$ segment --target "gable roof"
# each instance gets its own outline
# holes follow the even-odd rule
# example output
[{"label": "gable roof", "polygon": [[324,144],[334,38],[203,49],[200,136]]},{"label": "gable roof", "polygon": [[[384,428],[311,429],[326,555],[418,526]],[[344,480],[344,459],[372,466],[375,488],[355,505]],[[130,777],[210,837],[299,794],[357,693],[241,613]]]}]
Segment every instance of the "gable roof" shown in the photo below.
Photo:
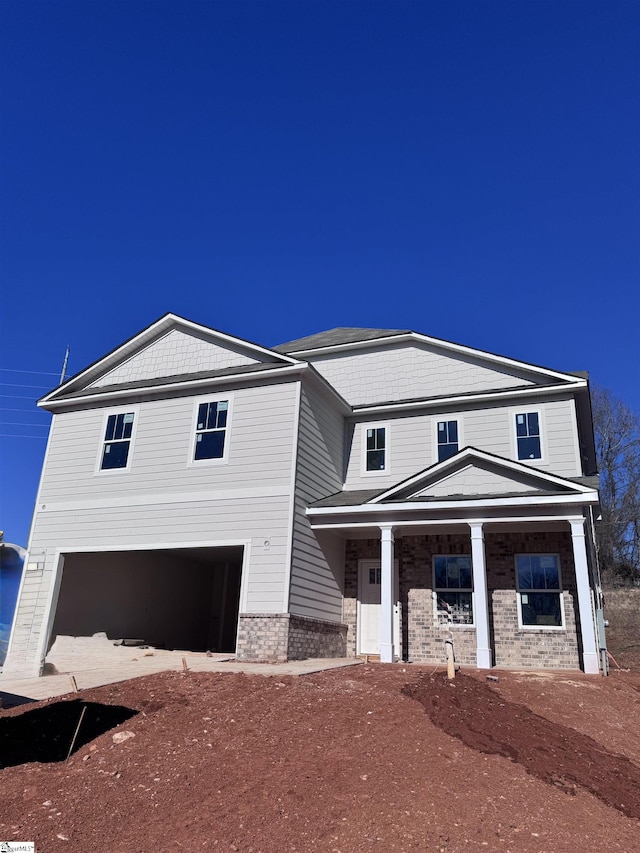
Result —
[{"label": "gable roof", "polygon": [[522,361],[487,351],[410,330],[338,327],[333,329],[302,338],[274,347],[274,351],[312,360],[314,356],[325,356],[367,348],[377,345],[388,346],[401,342],[407,342],[443,350],[453,355],[481,360],[508,370],[525,371],[550,384],[555,381],[576,387],[587,387],[587,373],[576,371],[572,372],[560,371],[544,366]]},{"label": "gable roof", "polygon": [[[597,501],[597,478],[565,478],[468,446],[447,460],[437,463],[386,489],[346,490],[314,502],[309,508],[308,513],[339,511],[378,510],[382,512],[389,508],[402,506],[408,509],[424,504],[455,503],[510,501],[518,503],[543,499],[545,503],[556,498],[563,502],[568,500],[574,503],[593,503]],[[484,492],[476,488],[464,489],[464,475],[470,472],[481,474],[475,481]]]},{"label": "gable roof", "polygon": [[[250,374],[256,371],[279,370],[305,367],[306,363],[289,356],[191,321],[168,312],[163,316],[75,375],[40,399],[37,404],[44,407],[94,395],[102,395],[134,388],[156,387],[188,382],[201,382],[219,377]],[[109,381],[109,375],[137,357],[147,349],[175,332],[179,332],[206,345],[216,346],[222,351],[227,349],[237,355],[236,363],[225,364],[218,368],[180,373],[167,371],[134,380],[130,379]]]},{"label": "gable roof", "polygon": [[372,341],[395,336],[410,334],[410,330],[381,329],[350,327],[337,327],[332,329],[281,344],[273,348],[275,352],[287,353],[296,352],[360,342]]},{"label": "gable roof", "polygon": [[[486,470],[491,470],[500,476],[505,484],[504,493],[509,493],[509,484],[527,485],[530,494],[540,491],[558,493],[577,493],[584,494],[594,491],[590,486],[511,460],[471,447],[466,447],[448,459],[433,465],[371,498],[368,502],[373,504],[394,500],[414,500],[428,497],[427,491],[465,468],[474,467]],[[519,488],[516,493],[523,493]]]}]

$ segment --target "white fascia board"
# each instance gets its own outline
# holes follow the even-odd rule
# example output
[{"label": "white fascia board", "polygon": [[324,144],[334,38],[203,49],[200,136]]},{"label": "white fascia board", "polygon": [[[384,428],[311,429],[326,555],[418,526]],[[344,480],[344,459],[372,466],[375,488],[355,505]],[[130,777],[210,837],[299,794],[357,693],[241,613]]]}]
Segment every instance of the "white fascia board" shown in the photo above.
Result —
[{"label": "white fascia board", "polygon": [[397,342],[416,341],[421,342],[433,347],[484,360],[504,366],[539,374],[570,382],[577,378],[572,375],[535,365],[467,346],[447,341],[416,332],[385,336],[368,340],[320,347],[304,350],[295,351],[299,357],[305,358],[310,356],[365,348],[373,346],[379,346]]},{"label": "white fascia board", "polygon": [[433,482],[438,483],[462,469],[460,466],[469,467],[465,462],[471,462],[475,459],[484,461],[497,467],[502,468],[552,484],[570,488],[579,493],[593,492],[592,488],[523,464],[512,460],[497,457],[474,448],[470,448],[447,460],[417,474],[413,477],[394,486],[369,501],[370,504],[377,504],[397,492],[405,490],[415,484],[434,478]]},{"label": "white fascia board", "polygon": [[482,402],[497,399],[520,398],[569,392],[573,390],[587,388],[588,384],[586,380],[579,378],[574,378],[561,385],[534,385],[526,388],[514,389],[503,389],[468,395],[456,395],[448,397],[430,398],[405,402],[366,405],[353,407],[353,414],[369,416],[375,414],[385,414],[392,411],[403,411],[417,409],[448,407],[454,404]]},{"label": "white fascia board", "polygon": [[158,385],[144,386],[75,397],[68,397],[58,400],[44,398],[37,403],[38,407],[51,411],[69,406],[77,406],[98,401],[111,401],[132,396],[137,397],[156,393],[161,394],[167,391],[176,390],[191,390],[195,392],[204,387],[233,384],[249,382],[259,378],[278,376],[293,376],[301,373],[309,367],[305,362],[298,362],[290,366],[276,366],[271,370],[262,370],[255,372],[183,381]]},{"label": "white fascia board", "polygon": [[218,331],[182,318],[175,315],[170,315],[176,323],[227,343],[231,343],[235,345],[239,345],[246,349],[252,350],[262,355],[266,355],[280,359],[289,364],[300,364],[300,360],[290,356],[276,352],[260,345],[245,340],[229,334]]},{"label": "white fascia board", "polygon": [[378,515],[393,512],[408,512],[471,509],[478,507],[491,508],[569,504],[585,505],[598,503],[598,494],[594,489],[583,493],[551,496],[547,495],[503,498],[431,501],[426,502],[418,501],[378,504],[369,504],[346,507],[309,507],[306,511],[307,517],[318,517],[328,515]]},{"label": "white fascia board", "polygon": [[[583,520],[583,515],[565,514],[558,515],[504,516],[497,517],[493,516],[484,516],[444,519],[429,519],[401,520],[391,525],[405,528],[410,527],[436,527],[440,528],[452,525],[486,524],[523,523],[537,522],[546,523],[577,521]],[[379,529],[379,525],[374,520],[367,522],[337,522],[313,523],[312,530],[350,530],[360,529],[364,530]]]},{"label": "white fascia board", "polygon": [[87,378],[100,374],[112,365],[133,356],[142,343],[153,339],[165,330],[169,332],[172,328],[181,327],[218,340],[224,343],[229,343],[281,361],[285,364],[293,365],[300,364],[300,360],[290,356],[278,353],[258,345],[183,318],[175,314],[169,313],[141,331],[106,355],[60,385],[43,397],[40,402],[47,403],[52,400],[70,383],[76,384]]}]

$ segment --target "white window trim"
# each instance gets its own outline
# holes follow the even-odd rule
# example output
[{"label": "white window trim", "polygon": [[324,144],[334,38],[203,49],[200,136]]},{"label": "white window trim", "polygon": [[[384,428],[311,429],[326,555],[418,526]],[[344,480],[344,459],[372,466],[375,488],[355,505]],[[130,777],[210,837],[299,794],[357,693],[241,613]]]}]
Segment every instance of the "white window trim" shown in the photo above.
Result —
[{"label": "white window trim", "polygon": [[[135,405],[116,407],[118,408],[105,408],[101,426],[100,439],[98,453],[96,459],[94,471],[94,476],[112,476],[129,472],[131,468],[138,425],[140,414],[140,407],[136,403]],[[107,443],[105,438],[108,419],[111,415],[126,414],[129,413],[134,413],[134,419],[131,437],[129,440],[129,452],[127,458],[127,464],[125,467],[106,469],[101,468],[105,445]]]},{"label": "white window trim", "polygon": [[[229,451],[233,406],[233,394],[219,394],[217,395],[208,395],[194,399],[194,403],[191,430],[191,437],[189,443],[189,456],[187,462],[188,466],[194,466],[198,467],[202,466],[227,464],[229,459]],[[223,456],[218,458],[200,459],[195,459],[195,455],[197,438],[197,422],[199,406],[204,403],[222,402],[225,400],[228,404]]]},{"label": "white window trim", "polygon": [[433,420],[432,428],[433,446],[433,463],[438,465],[438,423],[445,422],[456,421],[458,432],[458,452],[465,447],[463,431],[463,419],[459,414],[453,415],[436,415]]},{"label": "white window trim", "polygon": [[[518,629],[525,631],[566,632],[565,610],[564,603],[564,591],[562,577],[562,567],[559,553],[547,552],[521,552],[514,555],[514,567],[517,602]],[[522,610],[521,593],[518,582],[517,558],[521,556],[552,556],[556,557],[558,564],[559,588],[557,592],[560,601],[561,626],[529,625],[522,624]],[[528,590],[524,593],[531,592],[547,592],[553,595],[556,591]]]},{"label": "white window trim", "polygon": [[470,591],[471,595],[471,611],[472,621],[464,623],[456,622],[450,622],[447,627],[452,627],[456,629],[465,628],[476,628],[475,611],[475,593],[473,585],[473,568],[472,555],[469,553],[462,554],[432,554],[432,561],[431,582],[432,586],[433,611],[434,622],[437,626],[437,616],[440,611],[437,604],[438,591],[442,592],[446,590],[437,588],[435,574],[435,562],[437,557],[468,557],[471,568],[471,586],[469,590],[460,588],[449,590],[455,592],[465,592]]},{"label": "white window trim", "polygon": [[[361,476],[366,477],[374,477],[387,476],[391,473],[390,438],[390,427],[388,422],[360,423],[361,459]],[[366,431],[369,429],[385,429],[385,467],[380,470],[367,470],[367,442]]]},{"label": "white window trim", "polygon": [[[534,466],[548,462],[546,442],[546,427],[543,408],[533,407],[519,407],[510,409],[511,426],[510,427],[512,440],[513,458],[514,461]],[[540,447],[541,457],[534,459],[520,459],[518,453],[518,441],[516,421],[516,416],[523,414],[531,414],[532,413],[538,414],[538,418],[540,434]]]}]

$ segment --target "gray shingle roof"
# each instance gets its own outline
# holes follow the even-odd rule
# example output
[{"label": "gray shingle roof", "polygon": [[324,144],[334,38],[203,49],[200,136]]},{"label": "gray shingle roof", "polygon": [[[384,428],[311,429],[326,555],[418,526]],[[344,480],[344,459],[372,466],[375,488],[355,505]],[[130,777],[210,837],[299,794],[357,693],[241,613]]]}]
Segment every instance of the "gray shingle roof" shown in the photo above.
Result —
[{"label": "gray shingle roof", "polygon": [[388,337],[410,333],[411,330],[387,329],[377,329],[350,327],[336,327],[336,328],[278,345],[272,348],[275,352],[289,353],[298,351],[378,339]]},{"label": "gray shingle roof", "polygon": [[287,363],[273,362],[258,363],[236,366],[216,370],[212,370],[150,378],[115,384],[89,387],[78,391],[70,390],[57,396],[55,401],[73,398],[88,396],[122,390],[156,387],[175,383],[222,377],[229,377],[267,370],[275,370],[290,367]]}]

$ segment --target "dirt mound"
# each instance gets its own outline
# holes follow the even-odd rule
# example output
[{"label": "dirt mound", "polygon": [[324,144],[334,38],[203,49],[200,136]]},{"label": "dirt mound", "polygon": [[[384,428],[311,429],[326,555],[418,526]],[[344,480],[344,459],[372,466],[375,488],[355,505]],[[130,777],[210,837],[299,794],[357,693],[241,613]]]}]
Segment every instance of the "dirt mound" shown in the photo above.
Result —
[{"label": "dirt mound", "polygon": [[[454,688],[422,669],[406,666],[366,665],[296,678],[169,672],[82,692],[82,701],[119,706],[139,713],[89,741],[78,738],[83,745],[67,762],[22,764],[1,769],[0,840],[34,840],[38,851],[154,853],[159,850],[242,851],[246,853],[358,853],[362,851],[510,851],[514,853],[566,853],[595,849],[630,851],[638,848],[637,796],[620,806],[622,773],[630,783],[638,778],[640,735],[636,724],[639,698],[632,675],[603,678],[502,673],[497,687],[488,690],[482,672],[456,679]],[[57,704],[57,700],[0,712],[0,723]],[[78,695],[67,697],[74,711],[62,717],[75,719]],[[607,800],[602,789],[609,783],[615,793]]]},{"label": "dirt mound", "polygon": [[450,683],[443,673],[437,676],[423,677],[418,683],[405,687],[405,693],[422,704],[433,723],[471,748],[484,753],[501,755],[521,765],[528,773],[575,796],[578,785],[629,817],[640,818],[640,768],[625,757],[609,752],[590,737],[533,713],[529,708],[505,700],[495,690],[473,678],[463,675]]}]

